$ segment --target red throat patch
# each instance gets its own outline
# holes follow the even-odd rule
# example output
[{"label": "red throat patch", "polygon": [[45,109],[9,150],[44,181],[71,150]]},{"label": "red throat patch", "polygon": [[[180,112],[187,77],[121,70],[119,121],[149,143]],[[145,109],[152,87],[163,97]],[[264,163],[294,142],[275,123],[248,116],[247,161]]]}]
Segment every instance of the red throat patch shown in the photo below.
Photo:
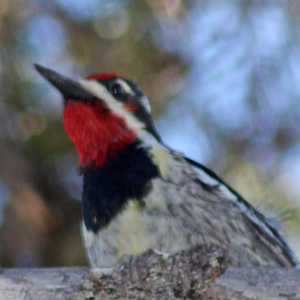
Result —
[{"label": "red throat patch", "polygon": [[79,165],[83,167],[95,167],[103,166],[109,158],[113,158],[128,145],[134,142],[135,138],[134,132],[126,127],[125,122],[119,117],[113,114],[100,102],[96,102],[93,104],[86,104],[81,102],[69,101],[64,109],[63,120],[64,127],[70,138],[73,142],[80,157],[80,161]]}]

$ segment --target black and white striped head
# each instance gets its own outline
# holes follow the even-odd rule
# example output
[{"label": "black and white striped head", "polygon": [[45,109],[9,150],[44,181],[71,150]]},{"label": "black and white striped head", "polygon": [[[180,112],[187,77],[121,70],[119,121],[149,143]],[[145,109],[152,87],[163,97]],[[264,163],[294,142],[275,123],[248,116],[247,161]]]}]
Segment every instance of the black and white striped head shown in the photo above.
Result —
[{"label": "black and white striped head", "polygon": [[154,127],[151,115],[151,108],[149,99],[142,91],[137,84],[130,80],[120,77],[113,73],[96,73],[89,76],[84,80],[79,81],[80,85],[106,103],[109,109],[126,120],[127,125],[139,133],[140,129],[145,130],[145,129],[155,137],[158,141],[162,141]]},{"label": "black and white striped head", "polygon": [[60,91],[64,98],[64,106],[63,124],[72,141],[73,141],[81,159],[80,164],[89,164],[91,161],[98,165],[104,164],[107,159],[114,156],[132,142],[139,140],[145,144],[151,146],[162,142],[155,128],[151,117],[149,100],[137,85],[131,81],[117,76],[115,74],[99,73],[88,76],[87,78],[74,81],[59,74],[49,69],[36,65],[35,66],[38,72]]}]

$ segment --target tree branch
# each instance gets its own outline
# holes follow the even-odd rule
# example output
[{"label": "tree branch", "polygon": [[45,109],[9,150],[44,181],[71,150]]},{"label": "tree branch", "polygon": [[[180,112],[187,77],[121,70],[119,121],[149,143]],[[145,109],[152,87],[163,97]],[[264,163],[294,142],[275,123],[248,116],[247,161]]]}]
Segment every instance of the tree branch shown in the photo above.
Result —
[{"label": "tree branch", "polygon": [[91,269],[87,268],[60,268],[38,269],[2,269],[0,276],[0,300],[19,299],[23,300],[66,299],[74,300],[89,299],[161,299],[223,299],[300,299],[300,269],[266,268],[228,268],[225,274],[227,256],[225,251],[215,246],[199,246],[187,251],[182,251],[174,255],[167,255],[159,254],[153,251],[149,251],[139,256],[126,256],[119,264],[112,268]]},{"label": "tree branch", "polygon": [[256,299],[259,300],[282,300],[286,299],[291,300],[300,300],[300,268],[257,267],[253,268],[244,267],[246,268],[228,268],[223,276],[218,279],[210,286],[209,294],[213,299],[250,300]]}]

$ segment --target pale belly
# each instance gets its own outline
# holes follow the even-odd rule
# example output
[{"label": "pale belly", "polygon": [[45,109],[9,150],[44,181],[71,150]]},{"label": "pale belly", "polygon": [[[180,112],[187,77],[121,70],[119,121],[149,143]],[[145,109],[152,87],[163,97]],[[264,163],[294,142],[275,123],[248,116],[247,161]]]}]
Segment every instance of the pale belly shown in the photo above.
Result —
[{"label": "pale belly", "polygon": [[151,249],[155,249],[162,252],[173,253],[183,249],[188,248],[192,245],[200,242],[196,236],[192,238],[191,234],[184,234],[185,230],[182,228],[181,224],[172,217],[164,214],[159,215],[141,208],[137,202],[131,202],[123,212],[122,212],[111,222],[107,228],[103,229],[96,234],[91,231],[87,231],[83,223],[83,235],[88,256],[92,267],[104,267],[111,266],[117,263],[120,258],[127,254],[139,254]]}]

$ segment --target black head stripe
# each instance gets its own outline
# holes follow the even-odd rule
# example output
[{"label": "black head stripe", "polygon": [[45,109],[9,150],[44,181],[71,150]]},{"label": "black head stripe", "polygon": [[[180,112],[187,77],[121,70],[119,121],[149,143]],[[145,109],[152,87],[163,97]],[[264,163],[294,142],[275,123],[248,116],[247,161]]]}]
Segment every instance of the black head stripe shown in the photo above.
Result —
[{"label": "black head stripe", "polygon": [[135,98],[134,96],[135,103],[139,109],[135,112],[135,116],[142,122],[146,125],[145,127],[149,133],[150,132],[158,141],[162,142],[161,138],[155,128],[154,125],[152,117],[150,113],[142,102],[142,99],[146,97],[145,96],[144,94],[137,84],[136,85],[133,81],[127,80],[126,81],[127,83],[135,93]]},{"label": "black head stripe", "polygon": [[159,135],[154,126],[152,118],[150,113],[142,102],[142,99],[145,99],[145,96],[140,88],[132,81],[121,78],[120,79],[127,83],[133,92],[133,94],[129,94],[125,93],[121,95],[114,95],[112,92],[113,85],[118,83],[118,77],[111,77],[103,80],[99,80],[99,83],[103,84],[116,100],[122,102],[126,103],[126,101],[133,101],[137,108],[138,109],[132,112],[138,120],[145,124],[145,129],[154,136],[157,140],[161,142],[161,139]]},{"label": "black head stripe", "polygon": [[138,106],[138,110],[135,112],[135,116],[142,122],[146,125],[145,126],[146,130],[152,134],[157,140],[161,142],[162,141],[161,138],[156,130],[154,126],[153,120],[150,114],[150,113],[147,112],[145,108],[141,103],[137,101],[136,104]]}]

